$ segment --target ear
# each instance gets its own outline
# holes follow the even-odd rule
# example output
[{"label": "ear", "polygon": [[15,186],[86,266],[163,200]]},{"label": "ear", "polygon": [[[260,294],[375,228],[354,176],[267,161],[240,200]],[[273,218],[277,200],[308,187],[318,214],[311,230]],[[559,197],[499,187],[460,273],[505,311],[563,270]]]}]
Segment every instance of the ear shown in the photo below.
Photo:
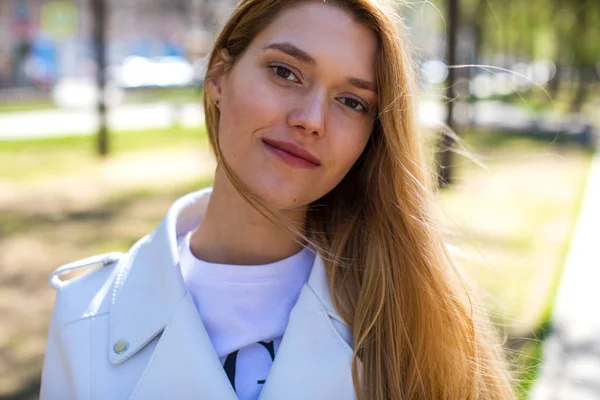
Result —
[{"label": "ear", "polygon": [[214,62],[208,72],[205,86],[208,91],[211,101],[220,101],[223,93],[223,83],[231,66],[231,58],[228,53],[227,49],[222,49],[217,54]]}]

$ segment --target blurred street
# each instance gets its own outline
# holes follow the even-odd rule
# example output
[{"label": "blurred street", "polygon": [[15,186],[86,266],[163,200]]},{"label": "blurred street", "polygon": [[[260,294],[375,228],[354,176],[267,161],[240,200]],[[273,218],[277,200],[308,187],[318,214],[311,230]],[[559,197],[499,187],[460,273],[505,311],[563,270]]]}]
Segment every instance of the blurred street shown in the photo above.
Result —
[{"label": "blurred street", "polygon": [[[16,140],[62,136],[83,135],[91,135],[97,132],[99,125],[99,119],[96,110],[67,110],[56,109],[52,110],[31,111],[10,113],[0,113],[0,140]],[[107,116],[109,127],[116,130],[134,130],[164,128],[168,128],[178,124],[184,127],[201,126],[204,122],[203,112],[200,104],[191,103],[176,105],[165,103],[155,103],[153,104],[122,105],[114,110],[109,111]]]}]

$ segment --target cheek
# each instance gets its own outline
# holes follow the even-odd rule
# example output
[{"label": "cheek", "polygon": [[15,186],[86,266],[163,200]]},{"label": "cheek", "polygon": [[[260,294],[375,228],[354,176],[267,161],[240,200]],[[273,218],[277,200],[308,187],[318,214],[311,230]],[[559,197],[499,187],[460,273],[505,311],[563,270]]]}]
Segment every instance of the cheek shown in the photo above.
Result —
[{"label": "cheek", "polygon": [[369,133],[363,132],[363,131],[348,135],[348,131],[340,133],[341,138],[333,143],[332,158],[332,162],[330,168],[330,174],[333,186],[333,187],[339,183],[350,170],[365,148],[369,138]]},{"label": "cheek", "polygon": [[227,93],[222,109],[219,127],[221,147],[224,153],[236,153],[234,154],[225,154],[236,158],[254,137],[254,133],[263,128],[271,125],[281,113],[280,111],[281,103],[269,88],[267,80],[262,71],[258,69],[250,73],[232,73],[225,89]]}]

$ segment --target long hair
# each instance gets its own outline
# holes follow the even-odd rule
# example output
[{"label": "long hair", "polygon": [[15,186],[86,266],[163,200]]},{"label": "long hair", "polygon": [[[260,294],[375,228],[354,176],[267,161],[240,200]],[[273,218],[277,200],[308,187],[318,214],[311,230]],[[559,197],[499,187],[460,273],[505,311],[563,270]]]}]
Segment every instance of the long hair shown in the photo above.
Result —
[{"label": "long hair", "polygon": [[[343,180],[330,192],[309,206],[302,236],[318,250],[324,261],[335,307],[354,334],[352,372],[355,391],[359,400],[441,399],[513,399],[514,395],[497,341],[486,319],[475,303],[466,282],[454,266],[433,216],[432,204],[434,180],[427,171],[414,118],[414,76],[408,47],[390,16],[390,11],[374,0],[325,0],[329,4],[348,12],[354,20],[372,29],[379,41],[376,66],[379,112],[366,148]],[[242,0],[219,34],[209,60],[206,79],[210,80],[233,66],[255,37],[285,9],[300,4],[299,0]],[[209,139],[218,161],[236,189],[263,214],[273,216],[242,184],[224,160],[219,146],[218,125],[220,113],[205,89],[203,100]],[[228,55],[225,60],[221,53],[225,48]]]}]

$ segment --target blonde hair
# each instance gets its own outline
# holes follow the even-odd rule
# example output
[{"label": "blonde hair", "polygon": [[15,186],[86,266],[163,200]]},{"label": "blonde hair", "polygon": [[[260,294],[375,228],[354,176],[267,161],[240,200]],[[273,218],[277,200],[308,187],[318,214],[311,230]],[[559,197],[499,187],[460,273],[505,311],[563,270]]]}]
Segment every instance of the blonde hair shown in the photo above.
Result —
[{"label": "blonde hair", "polygon": [[[426,170],[413,115],[414,78],[407,46],[389,16],[389,11],[373,0],[326,0],[328,4],[345,10],[358,22],[371,28],[378,38],[379,44],[376,66],[379,112],[367,146],[355,164],[337,187],[309,206],[304,230],[300,235],[317,248],[325,263],[335,307],[354,334],[354,353],[352,369],[355,390],[359,400],[413,399],[513,399],[514,395],[496,340],[487,322],[472,301],[470,291],[452,263],[434,219],[431,207],[433,180]],[[218,36],[208,64],[207,81],[230,69],[257,35],[285,9],[301,3],[293,0],[242,0]],[[203,100],[210,143],[218,161],[237,190],[262,213],[272,219],[273,214],[240,183],[223,158],[219,145],[218,126],[219,112],[205,89]]]}]

